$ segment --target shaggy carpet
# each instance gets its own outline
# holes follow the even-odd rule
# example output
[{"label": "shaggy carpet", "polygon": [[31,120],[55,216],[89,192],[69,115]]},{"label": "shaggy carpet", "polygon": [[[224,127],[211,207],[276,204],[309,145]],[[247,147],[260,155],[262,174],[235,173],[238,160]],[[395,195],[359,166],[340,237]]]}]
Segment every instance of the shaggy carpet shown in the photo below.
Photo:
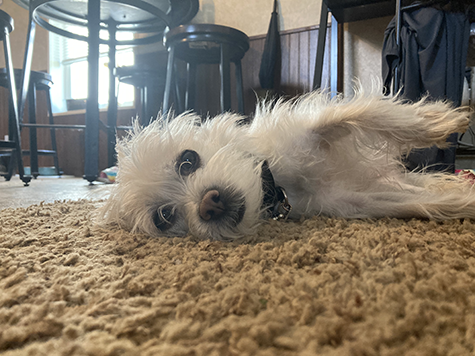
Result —
[{"label": "shaggy carpet", "polygon": [[475,225],[467,220],[442,222],[388,219],[378,220],[354,220],[315,218],[299,222],[271,222],[262,225],[256,234],[231,243],[198,240],[193,238],[151,238],[96,226],[93,217],[97,203],[85,201],[35,205],[27,208],[2,210],[0,215],[0,353],[5,356],[22,355],[165,355],[169,356],[284,355],[470,355],[475,351]]}]

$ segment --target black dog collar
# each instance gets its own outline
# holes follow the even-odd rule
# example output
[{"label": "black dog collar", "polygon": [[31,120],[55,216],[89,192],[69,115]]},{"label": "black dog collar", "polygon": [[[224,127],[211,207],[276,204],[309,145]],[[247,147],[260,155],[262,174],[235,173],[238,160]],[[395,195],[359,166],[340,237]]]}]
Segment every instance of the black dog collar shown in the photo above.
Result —
[{"label": "black dog collar", "polygon": [[261,174],[262,182],[262,186],[264,194],[263,202],[263,206],[270,214],[274,220],[287,219],[291,211],[292,207],[288,202],[288,198],[283,188],[275,185],[275,181],[266,161],[264,161],[262,165],[262,170]]}]

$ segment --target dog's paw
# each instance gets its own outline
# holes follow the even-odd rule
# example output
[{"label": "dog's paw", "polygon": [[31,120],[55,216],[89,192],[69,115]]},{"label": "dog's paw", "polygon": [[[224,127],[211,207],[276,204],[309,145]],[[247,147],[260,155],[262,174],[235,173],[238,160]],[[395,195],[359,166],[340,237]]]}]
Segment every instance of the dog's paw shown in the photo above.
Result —
[{"label": "dog's paw", "polygon": [[442,102],[437,102],[433,103],[425,103],[419,106],[417,110],[418,114],[424,119],[420,124],[420,135],[426,134],[427,140],[441,147],[446,147],[446,140],[449,135],[453,133],[463,133],[468,129],[470,122],[471,111],[468,107],[454,108],[447,104]]}]

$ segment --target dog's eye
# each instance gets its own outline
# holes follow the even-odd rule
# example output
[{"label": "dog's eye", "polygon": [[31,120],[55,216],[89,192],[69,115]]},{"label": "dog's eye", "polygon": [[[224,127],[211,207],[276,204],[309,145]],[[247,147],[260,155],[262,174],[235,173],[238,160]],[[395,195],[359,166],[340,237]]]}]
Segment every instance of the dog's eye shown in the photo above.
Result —
[{"label": "dog's eye", "polygon": [[177,171],[180,176],[187,176],[194,172],[199,168],[200,164],[200,158],[197,152],[190,150],[185,150],[181,155],[177,163],[176,167]]},{"label": "dog's eye", "polygon": [[171,227],[173,225],[174,219],[174,210],[173,208],[169,206],[164,206],[166,207],[161,207],[157,209],[154,213],[153,217],[153,221],[155,225],[159,230],[164,231]]}]

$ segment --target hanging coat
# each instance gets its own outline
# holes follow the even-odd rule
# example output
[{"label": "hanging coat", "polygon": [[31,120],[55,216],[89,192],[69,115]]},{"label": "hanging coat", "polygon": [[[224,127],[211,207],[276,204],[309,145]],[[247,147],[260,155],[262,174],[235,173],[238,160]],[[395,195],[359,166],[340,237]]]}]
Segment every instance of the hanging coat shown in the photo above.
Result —
[{"label": "hanging coat", "polygon": [[280,60],[281,52],[280,41],[279,26],[277,8],[277,0],[274,0],[274,6],[265,41],[264,50],[262,55],[259,76],[260,85],[264,89],[276,89],[279,83],[275,83],[275,77],[280,74]]},{"label": "hanging coat", "polygon": [[[460,106],[462,98],[464,76],[470,30],[470,26],[467,16],[463,13],[451,13],[431,7],[424,7],[417,10],[403,12],[400,36],[401,47],[399,52],[396,42],[395,18],[391,21],[385,32],[382,57],[382,72],[385,89],[389,90],[393,74],[394,68],[398,65],[401,92],[401,96],[412,101],[417,101],[422,97],[428,95],[432,100],[445,99],[452,101],[455,106]],[[442,150],[435,147],[411,152],[406,159],[406,165],[409,170],[420,169],[426,167],[431,170],[454,171],[456,143],[458,138],[457,134],[452,134],[449,138],[450,148]]]}]

